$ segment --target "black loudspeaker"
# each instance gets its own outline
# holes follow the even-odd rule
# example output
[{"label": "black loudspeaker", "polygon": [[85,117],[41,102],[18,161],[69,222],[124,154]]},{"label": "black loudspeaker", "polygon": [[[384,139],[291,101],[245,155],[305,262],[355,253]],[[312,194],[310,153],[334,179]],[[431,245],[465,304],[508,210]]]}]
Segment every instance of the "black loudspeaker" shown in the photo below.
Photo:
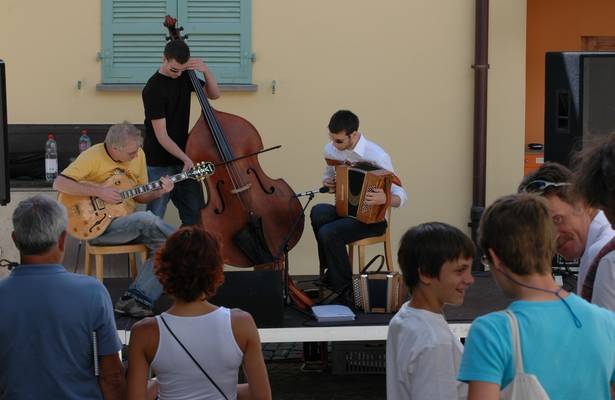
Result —
[{"label": "black loudspeaker", "polygon": [[255,320],[258,328],[275,327],[281,327],[283,318],[284,306],[282,288],[282,272],[263,270],[261,271],[239,271],[225,272],[225,282],[218,290],[216,294],[210,301],[211,303],[229,308],[239,308],[250,313]]},{"label": "black loudspeaker", "polygon": [[10,191],[8,145],[7,111],[6,84],[5,65],[1,59],[0,62],[0,159],[0,205],[7,205],[10,201]]},{"label": "black loudspeaker", "polygon": [[[282,273],[278,271],[228,271],[224,273],[225,281],[214,296],[209,301],[213,304],[230,308],[239,308],[251,314],[259,328],[282,327],[284,308],[282,288]],[[163,296],[154,304],[154,310],[157,314],[168,309],[173,301],[167,296]]]},{"label": "black loudspeaker", "polygon": [[546,56],[545,83],[545,161],[553,161],[569,166],[572,153],[583,148],[583,142],[596,135],[605,135],[615,131],[615,52],[547,52]]}]

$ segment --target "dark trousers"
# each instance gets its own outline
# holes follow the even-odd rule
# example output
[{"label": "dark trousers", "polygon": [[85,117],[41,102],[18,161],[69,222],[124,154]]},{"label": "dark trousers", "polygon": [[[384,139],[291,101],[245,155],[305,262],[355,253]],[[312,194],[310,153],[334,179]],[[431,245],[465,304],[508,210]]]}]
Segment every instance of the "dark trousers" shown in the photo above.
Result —
[{"label": "dark trousers", "polygon": [[[203,198],[202,184],[192,179],[189,179],[176,183],[173,190],[152,201],[147,204],[147,210],[163,219],[166,212],[168,202],[171,200],[178,210],[179,216],[183,226],[199,224],[200,220],[200,210],[205,206]],[[178,165],[174,166],[147,166],[149,181],[157,180],[166,175],[171,176],[182,171],[183,165]]]},{"label": "dark trousers", "polygon": [[326,269],[325,282],[335,291],[339,292],[350,286],[352,278],[352,267],[349,261],[346,244],[368,237],[379,236],[385,233],[387,221],[371,224],[366,224],[350,217],[339,217],[334,206],[330,204],[317,204],[311,210],[310,215],[312,227],[318,244],[318,252],[321,271]]}]

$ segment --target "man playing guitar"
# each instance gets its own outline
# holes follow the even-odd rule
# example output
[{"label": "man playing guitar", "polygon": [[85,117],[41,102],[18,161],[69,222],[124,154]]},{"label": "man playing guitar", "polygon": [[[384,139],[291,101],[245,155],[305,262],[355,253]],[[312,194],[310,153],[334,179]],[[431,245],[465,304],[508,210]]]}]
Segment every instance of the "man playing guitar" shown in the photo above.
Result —
[{"label": "man playing guitar", "polygon": [[[141,133],[134,125],[125,122],[112,126],[109,130],[103,143],[94,145],[79,155],[54,181],[53,188],[59,192],[75,196],[90,196],[99,198],[108,204],[117,204],[123,201],[118,188],[101,185],[120,170],[138,184],[146,184],[148,180],[145,155],[141,148],[143,140]],[[162,294],[162,288],[152,270],[152,254],[176,229],[150,212],[137,211],[113,219],[103,233],[89,241],[94,245],[116,245],[135,242],[142,243],[148,248],[149,256],[135,280],[124,295],[115,305],[115,312],[139,318],[153,315],[152,308],[153,302]],[[141,194],[125,201],[130,210],[134,208],[134,201],[144,203],[154,200],[171,191],[175,185],[169,177],[161,177],[160,182],[160,189]]]}]

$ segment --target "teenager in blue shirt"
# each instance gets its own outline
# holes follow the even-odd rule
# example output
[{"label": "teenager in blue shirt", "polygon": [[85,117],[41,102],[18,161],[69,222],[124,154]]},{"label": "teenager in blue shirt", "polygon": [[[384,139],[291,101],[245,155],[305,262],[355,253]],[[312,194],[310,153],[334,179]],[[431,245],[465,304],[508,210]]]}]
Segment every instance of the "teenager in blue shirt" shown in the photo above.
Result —
[{"label": "teenager in blue shirt", "polygon": [[[558,287],[551,274],[550,262],[555,250],[556,238],[555,229],[545,200],[535,195],[521,194],[503,197],[495,201],[483,214],[480,230],[480,245],[485,252],[483,263],[491,269],[496,282],[503,292],[514,299],[508,309],[518,319],[524,372],[535,375],[550,399],[610,399],[610,385],[615,379],[615,314],[592,304]],[[467,338],[458,379],[469,383],[469,400],[500,399],[500,393],[514,378],[514,362],[509,319],[504,312],[494,312],[474,320]]]}]

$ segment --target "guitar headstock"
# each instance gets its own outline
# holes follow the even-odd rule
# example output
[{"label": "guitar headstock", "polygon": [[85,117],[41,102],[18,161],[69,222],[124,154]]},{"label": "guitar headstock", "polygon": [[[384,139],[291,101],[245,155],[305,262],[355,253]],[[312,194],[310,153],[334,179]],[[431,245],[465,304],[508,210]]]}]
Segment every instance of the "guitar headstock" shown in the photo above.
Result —
[{"label": "guitar headstock", "polygon": [[200,181],[213,174],[215,170],[214,164],[210,162],[200,162],[193,166],[190,170],[186,171],[187,177],[193,179]]}]

